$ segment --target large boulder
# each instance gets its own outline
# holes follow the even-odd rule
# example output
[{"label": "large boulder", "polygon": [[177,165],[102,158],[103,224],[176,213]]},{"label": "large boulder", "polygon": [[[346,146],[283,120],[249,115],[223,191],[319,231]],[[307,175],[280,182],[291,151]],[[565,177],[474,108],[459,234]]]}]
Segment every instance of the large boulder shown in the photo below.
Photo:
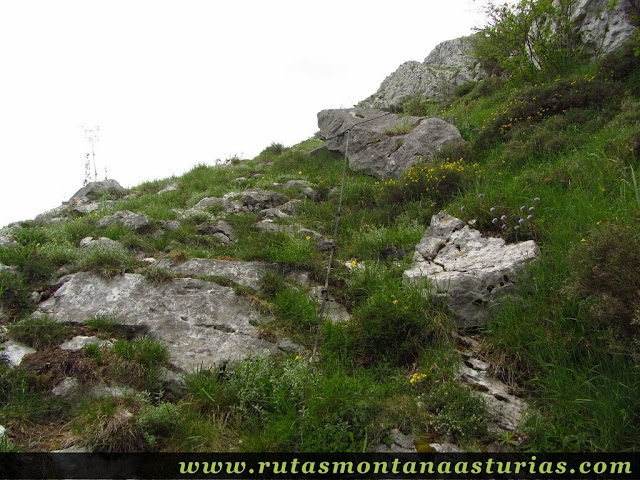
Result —
[{"label": "large boulder", "polygon": [[85,197],[91,200],[110,199],[118,198],[124,195],[126,191],[115,179],[106,179],[98,182],[90,182],[79,190],[71,197],[70,201],[78,198]]},{"label": "large boulder", "polygon": [[440,100],[448,97],[453,93],[456,86],[481,79],[483,75],[479,62],[473,57],[472,37],[463,37],[443,42],[436,46],[423,62],[411,61],[406,62],[384,80],[376,93],[359,103],[358,107],[369,108],[388,108],[399,104],[404,98],[420,95],[428,98]]},{"label": "large boulder", "polygon": [[253,357],[271,352],[275,346],[259,337],[257,326],[272,319],[252,308],[250,300],[236,294],[232,288],[192,278],[176,278],[160,283],[154,283],[137,274],[126,274],[106,280],[92,273],[82,272],[68,276],[61,287],[46,301],[40,304],[40,310],[58,321],[83,323],[98,313],[111,313],[121,324],[142,327],[153,337],[168,347],[171,365],[180,370],[192,371],[198,368]]},{"label": "large boulder", "polygon": [[430,225],[416,249],[412,267],[404,272],[403,277],[405,282],[421,285],[426,281],[431,294],[444,298],[456,317],[457,326],[462,329],[485,326],[491,312],[506,298],[518,296],[520,290],[518,278],[524,266],[530,261],[538,258],[539,252],[535,242],[527,241],[514,244],[506,244],[502,238],[490,237],[483,237],[479,231],[472,229],[461,220],[441,212],[433,217]]},{"label": "large boulder", "polygon": [[351,128],[348,146],[349,166],[355,170],[362,170],[368,174],[381,178],[397,177],[407,170],[421,158],[432,159],[445,145],[465,142],[456,127],[438,118],[407,117],[399,118],[397,115],[376,110],[353,108],[324,110],[318,113],[318,122],[321,138],[327,139],[327,148],[345,153],[347,145],[346,135],[335,136]]}]

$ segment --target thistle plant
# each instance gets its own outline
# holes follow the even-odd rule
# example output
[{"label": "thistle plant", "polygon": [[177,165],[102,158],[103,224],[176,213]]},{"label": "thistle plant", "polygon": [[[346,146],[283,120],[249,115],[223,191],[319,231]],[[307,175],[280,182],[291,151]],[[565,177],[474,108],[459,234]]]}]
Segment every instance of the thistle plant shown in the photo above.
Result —
[{"label": "thistle plant", "polygon": [[[515,235],[515,240],[526,231],[529,236],[532,232],[533,222],[536,217],[536,204],[541,201],[540,197],[535,197],[530,204],[521,205],[518,209],[511,207],[493,205],[487,209],[488,204],[485,201],[485,195],[481,193],[478,195],[479,205],[475,208],[471,208],[471,214],[481,218],[481,225],[488,225],[489,230],[496,231],[505,239]],[[465,214],[468,210],[465,205],[460,208],[461,214]]]}]

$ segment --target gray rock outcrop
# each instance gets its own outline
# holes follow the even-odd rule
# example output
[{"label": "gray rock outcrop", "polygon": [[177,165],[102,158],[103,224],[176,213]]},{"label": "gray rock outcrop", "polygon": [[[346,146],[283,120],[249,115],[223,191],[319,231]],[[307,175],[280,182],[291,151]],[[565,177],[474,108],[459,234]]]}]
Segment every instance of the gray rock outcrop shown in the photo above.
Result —
[{"label": "gray rock outcrop", "polygon": [[636,28],[630,20],[633,12],[630,0],[619,0],[615,3],[608,0],[577,0],[572,18],[575,24],[575,29],[580,32],[587,51],[594,56],[602,55],[617,50],[631,38]]},{"label": "gray rock outcrop", "polygon": [[153,337],[168,347],[171,365],[180,370],[192,371],[200,367],[249,358],[269,353],[274,348],[273,344],[259,338],[256,326],[272,319],[253,309],[248,299],[235,294],[232,288],[205,281],[188,278],[177,278],[161,283],[152,283],[143,276],[136,274],[124,274],[108,281],[92,273],[80,272],[64,278],[64,284],[46,301],[40,304],[40,310],[47,313],[54,319],[59,321],[83,323],[97,313],[110,313],[120,324],[143,327]]},{"label": "gray rock outcrop", "polygon": [[105,196],[108,199],[118,198],[124,195],[127,190],[122,187],[115,179],[107,179],[106,180],[97,182],[90,182],[79,190],[71,197],[70,201],[77,198],[84,197],[93,200],[98,200]]},{"label": "gray rock outcrop", "polygon": [[357,107],[370,108],[387,108],[399,104],[405,98],[417,95],[422,95],[428,98],[439,100],[449,97],[457,86],[484,78],[479,63],[473,56],[471,37],[462,37],[443,42],[436,46],[423,62],[411,61],[406,62],[384,80],[376,93],[359,103]]},{"label": "gray rock outcrop", "polygon": [[121,224],[134,230],[141,230],[145,228],[149,225],[149,220],[147,216],[143,214],[134,213],[125,209],[124,211],[118,211],[108,216],[103,217],[97,222],[97,226],[102,228],[111,226],[117,223]]},{"label": "gray rock outcrop", "polygon": [[19,246],[18,242],[16,242],[14,238],[7,235],[0,235],[0,248],[6,248],[15,247]]},{"label": "gray rock outcrop", "polygon": [[499,306],[500,302],[508,297],[515,296],[519,293],[518,276],[523,267],[530,261],[538,258],[539,252],[535,242],[529,241],[507,245],[503,239],[492,237],[482,237],[480,232],[469,227],[463,221],[441,212],[432,217],[431,224],[416,248],[412,267],[403,274],[404,281],[420,284],[426,279],[429,285],[430,293],[443,298],[455,314],[458,328],[482,327],[486,325],[490,311]]},{"label": "gray rock outcrop", "polygon": [[447,144],[465,142],[456,127],[438,118],[406,117],[400,119],[397,115],[375,110],[354,108],[344,109],[324,110],[318,113],[318,122],[321,138],[327,139],[327,148],[345,153],[346,147],[346,135],[335,136],[351,128],[348,154],[350,167],[355,170],[360,170],[379,178],[390,178],[399,176],[417,162],[421,157],[430,160]]},{"label": "gray rock outcrop", "polygon": [[161,268],[169,270],[175,273],[192,276],[206,276],[225,277],[237,284],[249,287],[258,290],[261,284],[262,278],[266,272],[275,268],[275,265],[264,262],[254,261],[240,261],[209,259],[193,258],[181,263],[173,264],[168,260],[160,260],[157,264],[157,268]]}]

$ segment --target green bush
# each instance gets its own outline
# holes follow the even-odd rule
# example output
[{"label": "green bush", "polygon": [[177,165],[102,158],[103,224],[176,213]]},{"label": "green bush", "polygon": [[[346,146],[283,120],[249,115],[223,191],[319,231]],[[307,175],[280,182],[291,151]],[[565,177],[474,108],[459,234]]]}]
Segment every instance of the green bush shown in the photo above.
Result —
[{"label": "green bush", "polygon": [[519,79],[531,79],[544,75],[553,76],[564,72],[571,66],[576,64],[584,55],[584,46],[575,30],[572,16],[578,0],[569,0],[558,2],[551,0],[520,0],[516,3],[499,5],[488,3],[485,13],[489,24],[474,37],[474,51],[487,71],[493,73],[504,71],[512,77]]},{"label": "green bush", "polygon": [[14,273],[7,270],[0,270],[0,305],[6,309],[7,313],[13,316],[17,316],[24,312],[28,312],[34,305],[30,297],[31,289],[25,280],[23,275]]},{"label": "green bush", "polygon": [[636,355],[640,354],[640,275],[640,233],[637,228],[611,223],[606,223],[599,226],[572,251],[570,263],[575,276],[575,284],[578,294],[590,300],[588,311],[597,328],[605,331],[610,330],[618,341],[624,342]]}]

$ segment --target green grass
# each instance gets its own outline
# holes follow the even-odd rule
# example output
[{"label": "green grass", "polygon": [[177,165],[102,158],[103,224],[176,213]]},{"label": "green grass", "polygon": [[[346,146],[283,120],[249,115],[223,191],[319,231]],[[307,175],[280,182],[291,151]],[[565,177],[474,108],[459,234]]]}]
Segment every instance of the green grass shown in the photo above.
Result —
[{"label": "green grass", "polygon": [[8,328],[8,333],[9,337],[18,342],[24,343],[37,350],[54,346],[59,344],[70,337],[72,329],[70,325],[56,321],[46,316],[28,318],[12,324]]},{"label": "green grass", "polygon": [[[349,310],[351,322],[320,325],[319,362],[309,365],[307,353],[252,359],[185,374],[186,390],[160,396],[159,372],[168,361],[166,348],[147,337],[130,338],[110,316],[95,316],[85,326],[103,336],[117,338],[112,349],[91,346],[82,353],[106,379],[153,393],[122,399],[74,398],[69,407],[48,398],[45,378],[23,369],[0,369],[0,413],[13,435],[14,446],[28,449],[28,434],[53,422],[64,424],[87,445],[103,450],[208,451],[360,451],[385,440],[393,427],[414,435],[422,442],[451,441],[477,451],[498,440],[486,432],[487,414],[476,394],[456,382],[457,353],[452,319],[443,305],[402,282],[402,275],[433,214],[442,209],[476,225],[483,233],[513,241],[535,240],[542,256],[530,269],[518,303],[506,303],[480,335],[481,351],[494,370],[524,394],[532,409],[525,425],[512,436],[527,440],[509,447],[525,451],[638,451],[640,434],[640,355],[638,261],[640,231],[638,189],[640,138],[640,64],[625,53],[577,67],[561,77],[528,84],[493,78],[459,88],[452,99],[441,104],[419,97],[405,100],[399,108],[404,114],[438,116],[457,125],[467,143],[440,153],[435,162],[422,162],[400,179],[375,179],[348,169],[329,292]],[[218,207],[206,212],[230,223],[238,239],[225,247],[195,230],[209,215],[197,212],[176,230],[156,235],[162,221],[180,218],[175,210],[192,208],[199,200],[249,188],[274,189],[273,184],[295,179],[311,181],[321,200],[304,199],[295,218],[277,221],[312,229],[332,238],[344,157],[320,148],[323,142],[311,139],[289,148],[273,142],[254,160],[233,159],[217,167],[198,165],[181,177],[145,183],[134,189],[134,198],[120,200],[114,207],[50,226],[27,225],[16,237],[19,247],[0,250],[0,263],[16,267],[16,272],[0,271],[0,304],[12,320],[8,335],[41,348],[55,347],[68,333],[62,324],[23,318],[34,310],[30,292],[51,293],[49,283],[61,266],[66,272],[91,271],[110,277],[133,271],[157,282],[170,280],[174,274],[139,263],[145,255],[182,261],[192,257],[267,261],[279,267],[265,276],[260,291],[242,288],[223,278],[209,279],[227,284],[276,320],[260,329],[263,338],[289,338],[310,349],[318,335],[317,306],[305,288],[293,285],[286,274],[307,270],[317,284],[323,281],[329,256],[304,237],[256,231],[257,214],[226,214]],[[144,234],[117,225],[97,232],[96,220],[120,208],[149,215],[152,227]],[[100,235],[122,242],[123,249],[78,249],[80,239]],[[176,183],[179,189],[157,196],[168,183]],[[302,197],[298,187],[283,192],[290,198]],[[354,261],[351,271],[342,264]]]}]

